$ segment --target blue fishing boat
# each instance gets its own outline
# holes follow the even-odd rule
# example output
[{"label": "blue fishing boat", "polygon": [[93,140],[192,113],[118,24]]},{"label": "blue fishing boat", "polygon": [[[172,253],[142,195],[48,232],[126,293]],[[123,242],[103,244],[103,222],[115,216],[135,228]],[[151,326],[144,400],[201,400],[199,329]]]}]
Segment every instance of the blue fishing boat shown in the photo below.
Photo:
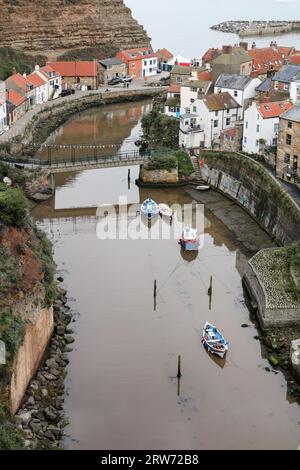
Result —
[{"label": "blue fishing boat", "polygon": [[159,208],[157,203],[150,197],[149,197],[142,203],[141,208],[141,212],[149,221],[159,213]]},{"label": "blue fishing boat", "polygon": [[223,336],[217,328],[208,322],[206,322],[203,329],[203,333],[202,342],[205,348],[210,352],[219,356],[220,356],[222,359],[228,350],[228,344]]}]

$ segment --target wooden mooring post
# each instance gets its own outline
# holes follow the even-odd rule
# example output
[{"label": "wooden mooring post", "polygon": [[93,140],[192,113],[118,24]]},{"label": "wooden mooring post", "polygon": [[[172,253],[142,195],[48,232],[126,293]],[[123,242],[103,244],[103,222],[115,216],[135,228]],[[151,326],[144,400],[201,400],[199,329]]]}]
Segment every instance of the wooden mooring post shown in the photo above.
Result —
[{"label": "wooden mooring post", "polygon": [[212,276],[210,276],[210,285],[208,289],[209,303],[209,308],[211,311],[212,301]]},{"label": "wooden mooring post", "polygon": [[180,379],[182,375],[181,372],[181,355],[178,355],[178,361],[177,374],[177,378]]}]

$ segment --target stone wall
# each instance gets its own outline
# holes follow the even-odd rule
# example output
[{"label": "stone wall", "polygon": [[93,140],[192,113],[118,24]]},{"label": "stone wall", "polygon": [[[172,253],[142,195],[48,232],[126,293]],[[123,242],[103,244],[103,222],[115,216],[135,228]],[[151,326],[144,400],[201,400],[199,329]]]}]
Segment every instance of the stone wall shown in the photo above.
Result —
[{"label": "stone wall", "polygon": [[53,307],[41,309],[35,317],[35,319],[30,321],[27,326],[24,341],[15,358],[13,366],[10,384],[9,397],[10,409],[13,414],[16,413],[21,403],[27,387],[37,368],[43,356],[53,331]]},{"label": "stone wall", "polygon": [[239,154],[232,154],[208,152],[201,152],[200,158],[205,161],[202,170],[202,176],[214,188],[240,205],[275,239],[282,245],[287,245],[300,240],[300,212],[299,208],[289,195],[263,166],[258,164],[250,158]]},{"label": "stone wall", "polygon": [[142,183],[149,184],[174,184],[178,183],[179,180],[178,175],[178,169],[164,170],[166,169],[160,170],[148,170],[143,167],[145,166],[141,166],[139,178],[142,182]]}]

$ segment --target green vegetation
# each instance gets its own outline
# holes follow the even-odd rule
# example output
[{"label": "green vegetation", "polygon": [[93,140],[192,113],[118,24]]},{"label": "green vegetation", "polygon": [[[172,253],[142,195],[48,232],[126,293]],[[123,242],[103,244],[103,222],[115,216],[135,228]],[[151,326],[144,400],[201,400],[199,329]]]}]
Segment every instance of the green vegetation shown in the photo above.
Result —
[{"label": "green vegetation", "polygon": [[174,153],[178,163],[178,171],[180,176],[184,176],[186,177],[191,175],[195,171],[192,163],[190,158],[187,154],[186,152],[180,150]]},{"label": "green vegetation", "polygon": [[25,227],[28,221],[27,210],[27,202],[22,192],[18,189],[7,187],[4,184],[0,184],[0,224],[7,225],[14,225],[20,228]]},{"label": "green vegetation", "polygon": [[176,150],[178,149],[179,141],[179,123],[177,119],[172,117],[167,116],[163,114],[159,111],[159,105],[153,107],[153,110],[149,113],[143,116],[142,121],[143,134],[145,139],[151,142],[151,147],[163,147]]},{"label": "green vegetation", "polygon": [[22,440],[20,436],[16,430],[14,423],[10,417],[7,408],[0,401],[0,450],[19,450],[23,448]]},{"label": "green vegetation", "polygon": [[29,74],[34,70],[34,66],[38,63],[41,67],[46,64],[47,58],[42,55],[32,56],[16,50],[10,47],[0,47],[0,80],[6,80],[9,76],[13,74],[15,68],[15,71],[22,74],[24,73]]},{"label": "green vegetation", "polygon": [[194,168],[191,161],[189,156],[183,151],[175,151],[169,150],[164,153],[159,154],[153,157],[146,165],[146,169],[151,171],[156,170],[166,170],[170,171],[174,169],[178,168],[178,172],[180,176],[190,176],[194,172]]},{"label": "green vegetation", "polygon": [[73,49],[66,52],[59,56],[57,60],[62,61],[80,61],[78,60],[88,61],[96,59],[96,60],[100,60],[104,59],[108,57],[114,57],[117,52],[118,52],[119,48],[115,47],[112,43],[108,45],[94,47],[78,49]]},{"label": "green vegetation", "polygon": [[156,170],[166,170],[170,171],[173,169],[177,168],[177,161],[176,157],[172,155],[168,155],[164,156],[163,155],[159,155],[154,157],[146,164],[146,169],[151,171]]}]

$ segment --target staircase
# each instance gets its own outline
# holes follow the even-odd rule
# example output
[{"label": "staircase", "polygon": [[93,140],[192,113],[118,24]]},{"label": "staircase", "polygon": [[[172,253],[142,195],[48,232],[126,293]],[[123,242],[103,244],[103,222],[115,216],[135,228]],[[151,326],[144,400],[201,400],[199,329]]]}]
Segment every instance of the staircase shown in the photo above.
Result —
[{"label": "staircase", "polygon": [[203,184],[207,184],[205,180],[202,178],[201,171],[198,158],[195,156],[190,156],[195,172],[195,177],[191,180],[191,184],[199,185]]}]

